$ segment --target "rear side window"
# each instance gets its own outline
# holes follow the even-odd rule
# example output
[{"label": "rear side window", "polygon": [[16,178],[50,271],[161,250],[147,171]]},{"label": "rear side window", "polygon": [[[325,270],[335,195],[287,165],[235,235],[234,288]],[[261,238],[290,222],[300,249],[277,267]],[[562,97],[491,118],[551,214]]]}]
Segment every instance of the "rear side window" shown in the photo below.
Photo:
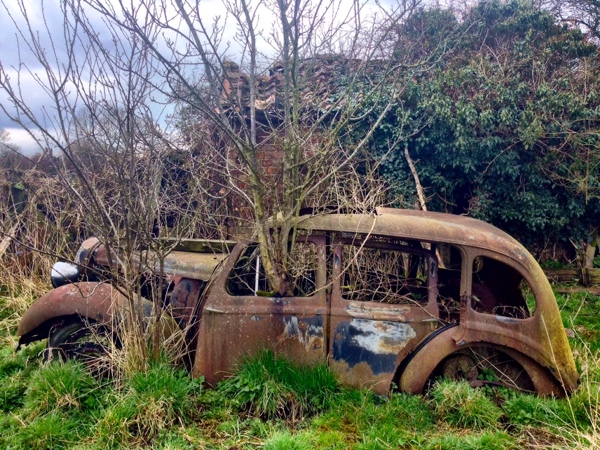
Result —
[{"label": "rear side window", "polygon": [[535,310],[535,299],[528,283],[518,271],[502,262],[484,256],[480,256],[474,259],[473,268],[473,279],[471,301],[471,307],[477,312],[515,318],[526,318],[532,316]]}]

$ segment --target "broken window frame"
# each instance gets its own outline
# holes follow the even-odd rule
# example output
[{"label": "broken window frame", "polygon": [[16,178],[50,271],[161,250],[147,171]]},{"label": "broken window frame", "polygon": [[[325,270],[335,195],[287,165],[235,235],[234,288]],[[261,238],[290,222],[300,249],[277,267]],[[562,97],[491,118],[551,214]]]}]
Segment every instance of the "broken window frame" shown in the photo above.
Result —
[{"label": "broken window frame", "polygon": [[[438,262],[435,243],[418,241],[407,239],[373,235],[368,236],[354,235],[349,237],[341,233],[337,236],[333,236],[332,245],[332,252],[334,256],[332,287],[334,296],[343,302],[367,305],[378,305],[383,307],[400,308],[410,307],[425,308],[431,311],[435,310],[437,317],[438,279]],[[410,301],[399,303],[389,303],[378,301],[349,299],[345,297],[341,285],[348,262],[343,260],[344,246],[364,247],[377,249],[397,251],[424,256],[427,275],[427,281],[425,285],[427,289],[427,301],[420,302],[416,301]]]},{"label": "broken window frame", "polygon": [[[239,297],[268,297],[273,296],[271,291],[263,290],[257,288],[259,283],[269,283],[262,265],[260,262],[261,257],[259,251],[259,247],[257,243],[249,243],[240,253],[236,261],[227,275],[225,282],[225,290],[229,296],[234,298]],[[314,248],[315,263],[314,272],[314,290],[308,295],[300,295],[296,290],[296,282],[294,295],[286,298],[298,298],[313,299],[319,296],[320,291],[324,289],[326,275],[325,270],[326,265],[325,261],[324,236],[314,235],[307,235],[297,237],[294,245],[308,245]],[[252,258],[249,264],[255,266],[254,272],[254,276],[252,285],[244,282],[247,288],[247,292],[237,293],[232,290],[230,284],[235,276],[235,271],[239,269],[238,264],[249,255]],[[256,252],[256,257],[252,254]]]},{"label": "broken window frame", "polygon": [[[473,321],[472,313],[478,316],[483,316],[500,317],[512,320],[525,321],[532,320],[538,313],[541,294],[537,284],[531,275],[531,271],[519,264],[514,260],[494,252],[478,248],[466,247],[467,258],[463,258],[463,283],[460,285],[465,287],[464,299],[461,300],[462,311],[461,316],[461,323],[466,318],[464,313],[467,309],[470,313],[469,315]],[[533,295],[535,305],[533,312],[529,311],[529,316],[521,318],[499,315],[487,312],[482,312],[473,307],[473,293],[472,288],[474,280],[474,267],[475,261],[478,257],[482,257],[494,260],[506,265],[516,271],[527,283]]]}]

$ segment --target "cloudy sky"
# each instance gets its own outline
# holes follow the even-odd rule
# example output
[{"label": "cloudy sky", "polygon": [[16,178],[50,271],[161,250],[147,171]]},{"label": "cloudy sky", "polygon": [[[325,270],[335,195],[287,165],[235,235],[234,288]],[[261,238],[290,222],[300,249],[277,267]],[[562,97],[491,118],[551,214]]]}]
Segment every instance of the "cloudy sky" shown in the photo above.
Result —
[{"label": "cloudy sky", "polygon": [[[9,77],[12,86],[19,90],[19,94],[29,109],[49,128],[55,127],[56,110],[53,106],[50,93],[42,87],[47,84],[47,80],[39,62],[32,54],[26,43],[29,38],[26,34],[24,39],[18,32],[27,33],[28,26],[42,38],[43,51],[49,58],[49,63],[54,69],[67,61],[65,46],[60,44],[64,33],[64,18],[60,0],[0,0],[0,16],[2,25],[0,29],[0,62],[5,76]],[[9,132],[11,143],[18,145],[25,154],[32,154],[40,149],[28,132],[12,121],[4,111],[0,110],[0,127]],[[223,1],[233,0],[201,0],[201,11],[206,13],[208,17],[220,16],[225,18],[226,10]],[[224,29],[224,41],[233,43],[230,52],[241,51],[235,47],[235,24],[230,18]],[[260,26],[268,28],[276,19],[267,7],[260,10]],[[5,92],[0,87],[0,105],[7,110],[8,114],[14,114],[14,110]],[[101,35],[104,26],[99,18],[92,15],[92,22]],[[339,0],[342,7],[350,8],[353,3],[348,0]],[[374,1],[367,0],[367,10],[373,7]],[[34,133],[36,127],[30,123],[25,123]],[[107,0],[106,4],[114,4],[119,0]],[[28,23],[23,16],[24,11],[27,16]],[[69,95],[74,98],[73,90]],[[84,55],[78,53],[77,58]],[[256,4],[257,0],[251,0]]]},{"label": "cloudy sky", "polygon": [[[11,15],[16,19],[20,16],[18,3],[14,0],[1,1],[0,16],[2,25],[0,29],[0,63],[13,83],[19,81],[23,95],[31,109],[40,110],[46,101],[46,95],[41,91],[31,75],[23,73],[21,77],[16,76],[20,61],[34,68],[37,67],[37,63],[32,57],[27,48],[23,48],[22,41],[17,35],[17,31],[11,19]],[[10,120],[4,112],[0,110],[0,127],[9,132],[11,143],[18,144],[24,153],[31,154],[38,150],[34,140],[29,136],[28,132]],[[42,29],[45,24],[37,18],[41,18],[42,1],[27,1],[26,6],[31,18],[30,22],[33,29]],[[51,31],[58,34],[62,21],[62,15],[59,8],[46,8],[46,13],[49,18],[48,23],[54,25],[56,29]],[[0,104],[10,110],[12,109],[5,92],[0,89]],[[20,19],[19,24],[23,25],[24,21]]]}]

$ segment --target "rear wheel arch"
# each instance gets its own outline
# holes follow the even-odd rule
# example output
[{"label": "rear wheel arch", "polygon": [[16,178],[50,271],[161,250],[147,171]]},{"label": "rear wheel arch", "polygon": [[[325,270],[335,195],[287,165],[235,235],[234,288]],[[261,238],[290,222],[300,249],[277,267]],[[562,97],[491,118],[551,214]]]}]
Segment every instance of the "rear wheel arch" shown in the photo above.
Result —
[{"label": "rear wheel arch", "polygon": [[[515,385],[512,389],[531,390],[542,396],[565,396],[565,390],[548,369],[538,363],[528,356],[514,349],[485,342],[475,342],[459,346],[452,337],[455,332],[454,327],[448,327],[417,347],[413,353],[408,356],[407,363],[401,365],[395,377],[398,388],[402,391],[413,394],[422,394],[435,376],[447,376],[449,372],[454,371],[458,372],[458,377],[467,380],[473,385],[486,384],[486,379],[479,379],[482,373],[479,359],[496,368],[496,362],[491,360],[501,358],[503,366],[511,371],[517,375],[518,380],[514,380]],[[472,370],[475,364],[480,369],[473,373],[469,373],[469,364]],[[491,382],[489,384],[504,384]]]}]

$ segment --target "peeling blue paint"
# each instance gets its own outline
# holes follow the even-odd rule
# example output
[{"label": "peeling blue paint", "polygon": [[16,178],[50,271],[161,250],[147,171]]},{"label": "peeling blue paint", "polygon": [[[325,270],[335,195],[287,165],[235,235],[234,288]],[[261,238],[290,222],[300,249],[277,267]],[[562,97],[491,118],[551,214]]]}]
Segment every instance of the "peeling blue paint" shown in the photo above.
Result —
[{"label": "peeling blue paint", "polygon": [[394,372],[396,367],[396,358],[401,349],[405,347],[408,342],[417,335],[409,324],[386,321],[380,321],[364,319],[354,319],[349,322],[340,322],[334,331],[333,356],[334,361],[345,361],[350,368],[364,362],[369,365],[374,375]]}]

